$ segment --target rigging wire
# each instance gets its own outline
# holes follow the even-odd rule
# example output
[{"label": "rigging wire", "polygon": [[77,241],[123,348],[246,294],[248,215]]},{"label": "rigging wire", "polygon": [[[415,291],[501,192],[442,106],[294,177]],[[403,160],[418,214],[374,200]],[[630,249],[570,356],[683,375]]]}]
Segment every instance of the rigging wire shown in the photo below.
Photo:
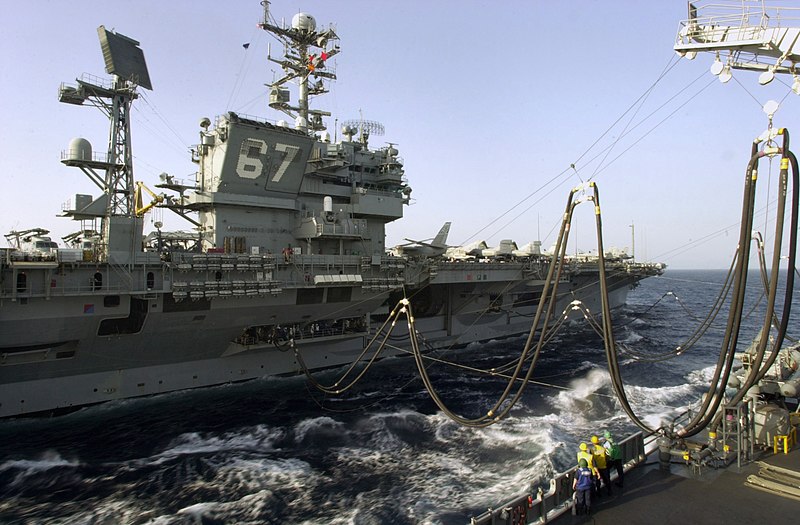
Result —
[{"label": "rigging wire", "polygon": [[[657,80],[651,86],[640,99],[641,102],[637,102],[635,110],[619,135],[606,150],[605,154],[591,175],[587,180],[592,180],[616,146],[627,133],[629,127],[647,100],[654,90],[655,87],[669,69],[665,68],[665,70]],[[673,68],[679,62],[674,55],[670,59]]]},{"label": "rigging wire", "polygon": [[747,89],[747,87],[742,84],[736,76],[732,77],[741,88],[753,99],[758,106],[759,108],[763,108],[763,105],[751,91]]},{"label": "rigging wire", "polygon": [[[601,168],[597,170],[597,172],[590,177],[590,181],[598,174],[603,172],[626,153],[632,149],[664,123],[673,116],[680,110],[693,100],[714,83],[713,78],[696,93],[676,108],[652,127],[643,135],[631,144],[624,150]],[[631,129],[631,131],[640,125],[644,120]]]},{"label": "rigging wire", "polygon": [[[156,116],[172,134],[172,135],[184,149],[183,152],[189,150],[190,146],[185,142],[181,136],[157,108],[154,103],[150,101],[150,97],[146,96],[144,92],[140,93],[140,97]],[[137,111],[141,112],[137,106]]]},{"label": "rigging wire", "polygon": [[[723,234],[727,236],[730,229],[735,228],[739,226],[739,222],[732,223],[720,229],[705,235],[695,240],[691,240],[685,244],[664,252],[655,256],[654,260],[667,260],[687,252],[693,250],[698,246],[706,243]],[[766,212],[767,205],[759,209],[755,212],[755,216],[759,217]]]},{"label": "rigging wire", "polygon": [[258,26],[256,26],[251,34],[250,39],[243,45],[244,51],[242,59],[240,63],[239,68],[235,76],[235,80],[228,98],[225,105],[226,110],[230,110],[233,100],[238,97],[244,83],[249,66],[253,59],[254,53],[250,51],[253,42],[260,33],[258,31]]},{"label": "rigging wire", "polygon": [[594,148],[625,116],[629,112],[638,105],[641,107],[640,100],[643,104],[643,99],[646,99],[665,76],[677,65],[679,61],[674,54],[671,54],[669,61],[655,81],[649,86],[645,92],[636,99],[596,140],[571,164],[573,166],[578,164],[586,154]]},{"label": "rigging wire", "polygon": [[[583,158],[586,155],[635,107],[652,91],[675,66],[678,62],[672,63],[673,56],[655,81],[626,110],[587,148],[578,157],[571,165],[554,176],[542,185],[524,197],[500,215],[461,242],[462,245],[467,243],[517,208],[572,170],[579,171],[574,168]],[[667,103],[672,100],[686,89],[695,83],[700,77],[694,80],[677,94],[668,100]],[[529,207],[525,209],[523,213],[528,211],[531,207],[539,202],[555,190],[551,190]],[[608,146],[589,161],[590,162],[594,160],[612,146]],[[507,223],[509,224],[517,220],[519,215]],[[656,110],[657,112],[663,105]],[[652,113],[645,120],[650,117]]]},{"label": "rigging wire", "polygon": [[[609,162],[602,167],[598,167],[588,180],[593,180],[595,176],[603,172],[647,137],[714,83],[712,78],[703,87],[648,130]],[[571,167],[564,170],[534,192],[530,194],[520,202],[483,228],[471,236],[468,240],[473,238],[495,222],[509,213],[542,189],[572,169],[578,172],[584,168],[576,168]],[[704,72],[683,89],[638,123],[619,137],[618,141],[632,132],[689,87],[705,76]],[[493,236],[508,227],[554,191],[557,186],[521,211],[492,234]],[[587,164],[596,160],[605,152],[609,151],[617,142],[603,149],[590,159]]]}]

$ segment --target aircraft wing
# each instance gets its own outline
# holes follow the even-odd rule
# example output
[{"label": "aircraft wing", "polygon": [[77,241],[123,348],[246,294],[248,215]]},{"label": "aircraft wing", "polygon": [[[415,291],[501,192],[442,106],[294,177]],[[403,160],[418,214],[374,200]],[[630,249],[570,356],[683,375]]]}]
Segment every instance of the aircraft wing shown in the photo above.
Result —
[{"label": "aircraft wing", "polygon": [[431,248],[435,248],[438,246],[434,246],[434,245],[427,242],[414,240],[405,238],[404,240],[409,241],[409,242],[401,246],[417,245],[431,247]]}]

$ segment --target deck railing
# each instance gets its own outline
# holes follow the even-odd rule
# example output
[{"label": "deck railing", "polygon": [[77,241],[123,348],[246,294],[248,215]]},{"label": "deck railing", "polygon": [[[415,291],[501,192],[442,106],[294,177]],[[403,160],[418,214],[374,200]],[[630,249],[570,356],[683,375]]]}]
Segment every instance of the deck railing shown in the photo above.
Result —
[{"label": "deck railing", "polygon": [[[546,491],[542,488],[520,493],[496,508],[490,508],[484,513],[476,517],[471,518],[470,525],[515,525],[520,523],[531,524],[544,524],[571,510],[573,503],[572,480],[577,467],[573,467],[567,471],[557,474],[549,482],[549,487]],[[637,432],[618,443],[621,449],[625,472],[646,460],[646,440],[643,432]],[[617,473],[613,472],[612,477]]]}]

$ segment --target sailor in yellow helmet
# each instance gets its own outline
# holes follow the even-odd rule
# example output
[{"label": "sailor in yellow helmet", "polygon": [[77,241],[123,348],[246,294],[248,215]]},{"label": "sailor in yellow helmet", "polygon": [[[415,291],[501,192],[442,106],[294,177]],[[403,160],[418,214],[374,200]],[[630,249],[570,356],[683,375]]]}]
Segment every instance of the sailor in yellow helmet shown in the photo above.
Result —
[{"label": "sailor in yellow helmet", "polygon": [[[598,476],[602,481],[603,485],[606,489],[608,495],[612,495],[612,491],[609,472],[607,466],[606,454],[607,452],[604,446],[600,442],[598,436],[594,435],[590,438],[592,443],[590,451],[593,455],[594,467],[598,474]],[[599,496],[600,490],[600,485],[598,482],[597,490]]]},{"label": "sailor in yellow helmet", "polygon": [[592,471],[595,476],[597,476],[597,471],[594,466],[594,455],[585,442],[581,442],[579,446],[579,450],[577,454],[577,463],[580,464],[580,460],[582,459],[586,460],[588,468]]}]

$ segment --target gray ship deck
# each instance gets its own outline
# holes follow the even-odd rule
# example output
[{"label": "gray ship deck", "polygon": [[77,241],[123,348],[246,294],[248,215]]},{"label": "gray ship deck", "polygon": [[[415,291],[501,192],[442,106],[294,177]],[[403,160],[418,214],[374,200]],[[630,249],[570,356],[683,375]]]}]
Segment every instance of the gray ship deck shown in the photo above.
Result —
[{"label": "gray ship deck", "polygon": [[[800,504],[797,500],[762,491],[745,485],[748,476],[759,472],[760,466],[756,461],[739,468],[735,464],[723,469],[704,469],[699,476],[693,474],[688,466],[673,464],[670,472],[660,471],[657,462],[643,465],[626,473],[624,489],[615,488],[616,492],[611,496],[604,496],[594,503],[591,516],[573,516],[568,513],[553,521],[558,524],[579,523],[591,523],[599,525],[623,523],[627,525],[663,523],[667,524],[690,523],[712,524],[757,523],[795,523],[800,513]],[[768,464],[800,472],[800,449],[796,446],[788,454],[767,452],[757,459]]]}]

